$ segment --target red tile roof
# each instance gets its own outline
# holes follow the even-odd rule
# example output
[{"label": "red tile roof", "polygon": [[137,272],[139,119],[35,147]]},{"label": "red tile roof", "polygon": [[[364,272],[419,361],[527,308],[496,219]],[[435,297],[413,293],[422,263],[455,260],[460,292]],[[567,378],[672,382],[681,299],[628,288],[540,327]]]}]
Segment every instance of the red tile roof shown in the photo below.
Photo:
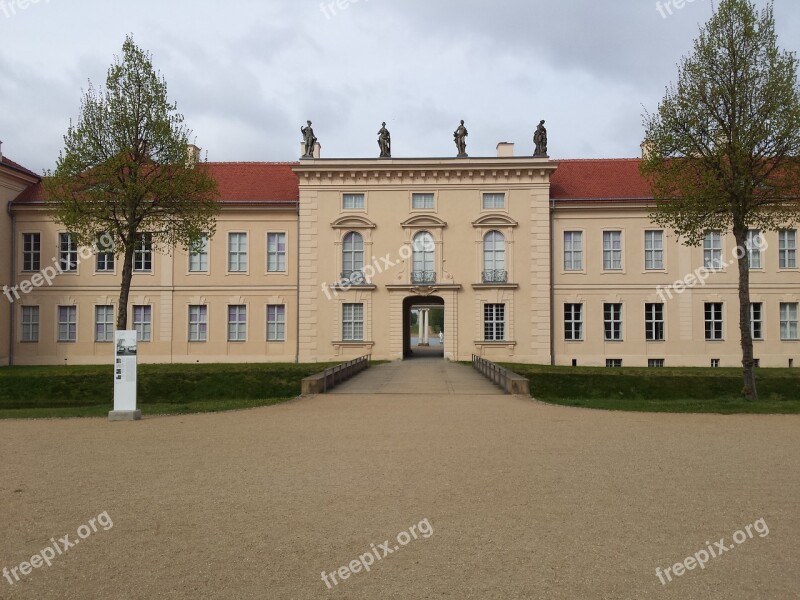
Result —
[{"label": "red tile roof", "polygon": [[4,156],[3,156],[0,162],[2,165],[38,179],[41,179],[41,176],[13,161]]},{"label": "red tile roof", "polygon": [[652,199],[652,194],[649,184],[639,173],[640,159],[591,159],[587,160],[557,160],[558,167],[551,177],[550,195],[552,199],[561,200],[572,199],[576,200],[627,199]]},{"label": "red tile roof", "polygon": [[246,201],[271,202],[299,201],[299,180],[291,168],[300,163],[243,163],[208,163],[209,170],[218,183],[220,194],[220,200],[224,202]]}]

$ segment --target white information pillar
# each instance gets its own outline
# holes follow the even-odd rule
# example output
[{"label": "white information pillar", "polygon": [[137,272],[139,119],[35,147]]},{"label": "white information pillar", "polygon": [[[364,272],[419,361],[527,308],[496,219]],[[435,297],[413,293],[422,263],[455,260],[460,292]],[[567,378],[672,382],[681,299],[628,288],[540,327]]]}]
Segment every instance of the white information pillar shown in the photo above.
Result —
[{"label": "white information pillar", "polygon": [[136,409],[137,401],[137,332],[133,331],[115,331],[114,385],[114,410],[109,412],[109,421],[137,420],[141,419],[141,411]]}]

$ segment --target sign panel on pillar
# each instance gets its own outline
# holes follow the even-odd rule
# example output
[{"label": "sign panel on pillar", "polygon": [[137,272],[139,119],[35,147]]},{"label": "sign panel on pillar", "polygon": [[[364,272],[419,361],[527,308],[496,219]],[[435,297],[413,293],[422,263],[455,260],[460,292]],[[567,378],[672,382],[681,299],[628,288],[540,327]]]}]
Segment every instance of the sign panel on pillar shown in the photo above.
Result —
[{"label": "sign panel on pillar", "polygon": [[109,412],[109,420],[113,421],[128,420],[141,420],[141,411],[136,409],[137,401],[137,334],[135,330],[115,331],[114,383],[114,410]]}]

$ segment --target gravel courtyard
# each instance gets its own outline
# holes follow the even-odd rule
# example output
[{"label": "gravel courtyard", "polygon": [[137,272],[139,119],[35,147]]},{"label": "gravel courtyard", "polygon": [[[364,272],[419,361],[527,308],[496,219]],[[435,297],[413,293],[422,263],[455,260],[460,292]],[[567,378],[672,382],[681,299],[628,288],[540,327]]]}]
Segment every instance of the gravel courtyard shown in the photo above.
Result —
[{"label": "gravel courtyard", "polygon": [[[103,419],[0,421],[0,566],[10,574],[0,579],[0,599],[53,599],[441,599],[749,599],[782,600],[800,597],[800,416],[735,416],[614,413],[550,406],[519,397],[504,396],[465,366],[421,359],[375,367],[330,395],[303,398],[281,405],[233,413],[151,418],[135,423],[109,423]],[[720,541],[733,549],[662,584],[657,574]],[[60,553],[25,576],[18,565],[56,544]],[[62,549],[66,535],[74,546]]]}]

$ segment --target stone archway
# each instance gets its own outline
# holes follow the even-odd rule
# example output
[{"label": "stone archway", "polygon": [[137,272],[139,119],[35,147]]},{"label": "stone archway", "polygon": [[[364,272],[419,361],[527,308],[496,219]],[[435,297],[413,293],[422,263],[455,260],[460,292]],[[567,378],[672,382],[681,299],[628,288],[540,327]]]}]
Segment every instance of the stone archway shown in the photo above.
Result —
[{"label": "stone archway", "polygon": [[[403,300],[403,358],[407,359],[421,356],[435,358],[444,358],[444,347],[440,342],[438,336],[432,339],[426,339],[424,332],[420,331],[417,337],[417,345],[412,338],[412,311],[420,311],[421,315],[429,314],[432,309],[445,311],[445,300],[438,296],[409,296]],[[422,328],[422,323],[418,321],[418,325]]]}]

